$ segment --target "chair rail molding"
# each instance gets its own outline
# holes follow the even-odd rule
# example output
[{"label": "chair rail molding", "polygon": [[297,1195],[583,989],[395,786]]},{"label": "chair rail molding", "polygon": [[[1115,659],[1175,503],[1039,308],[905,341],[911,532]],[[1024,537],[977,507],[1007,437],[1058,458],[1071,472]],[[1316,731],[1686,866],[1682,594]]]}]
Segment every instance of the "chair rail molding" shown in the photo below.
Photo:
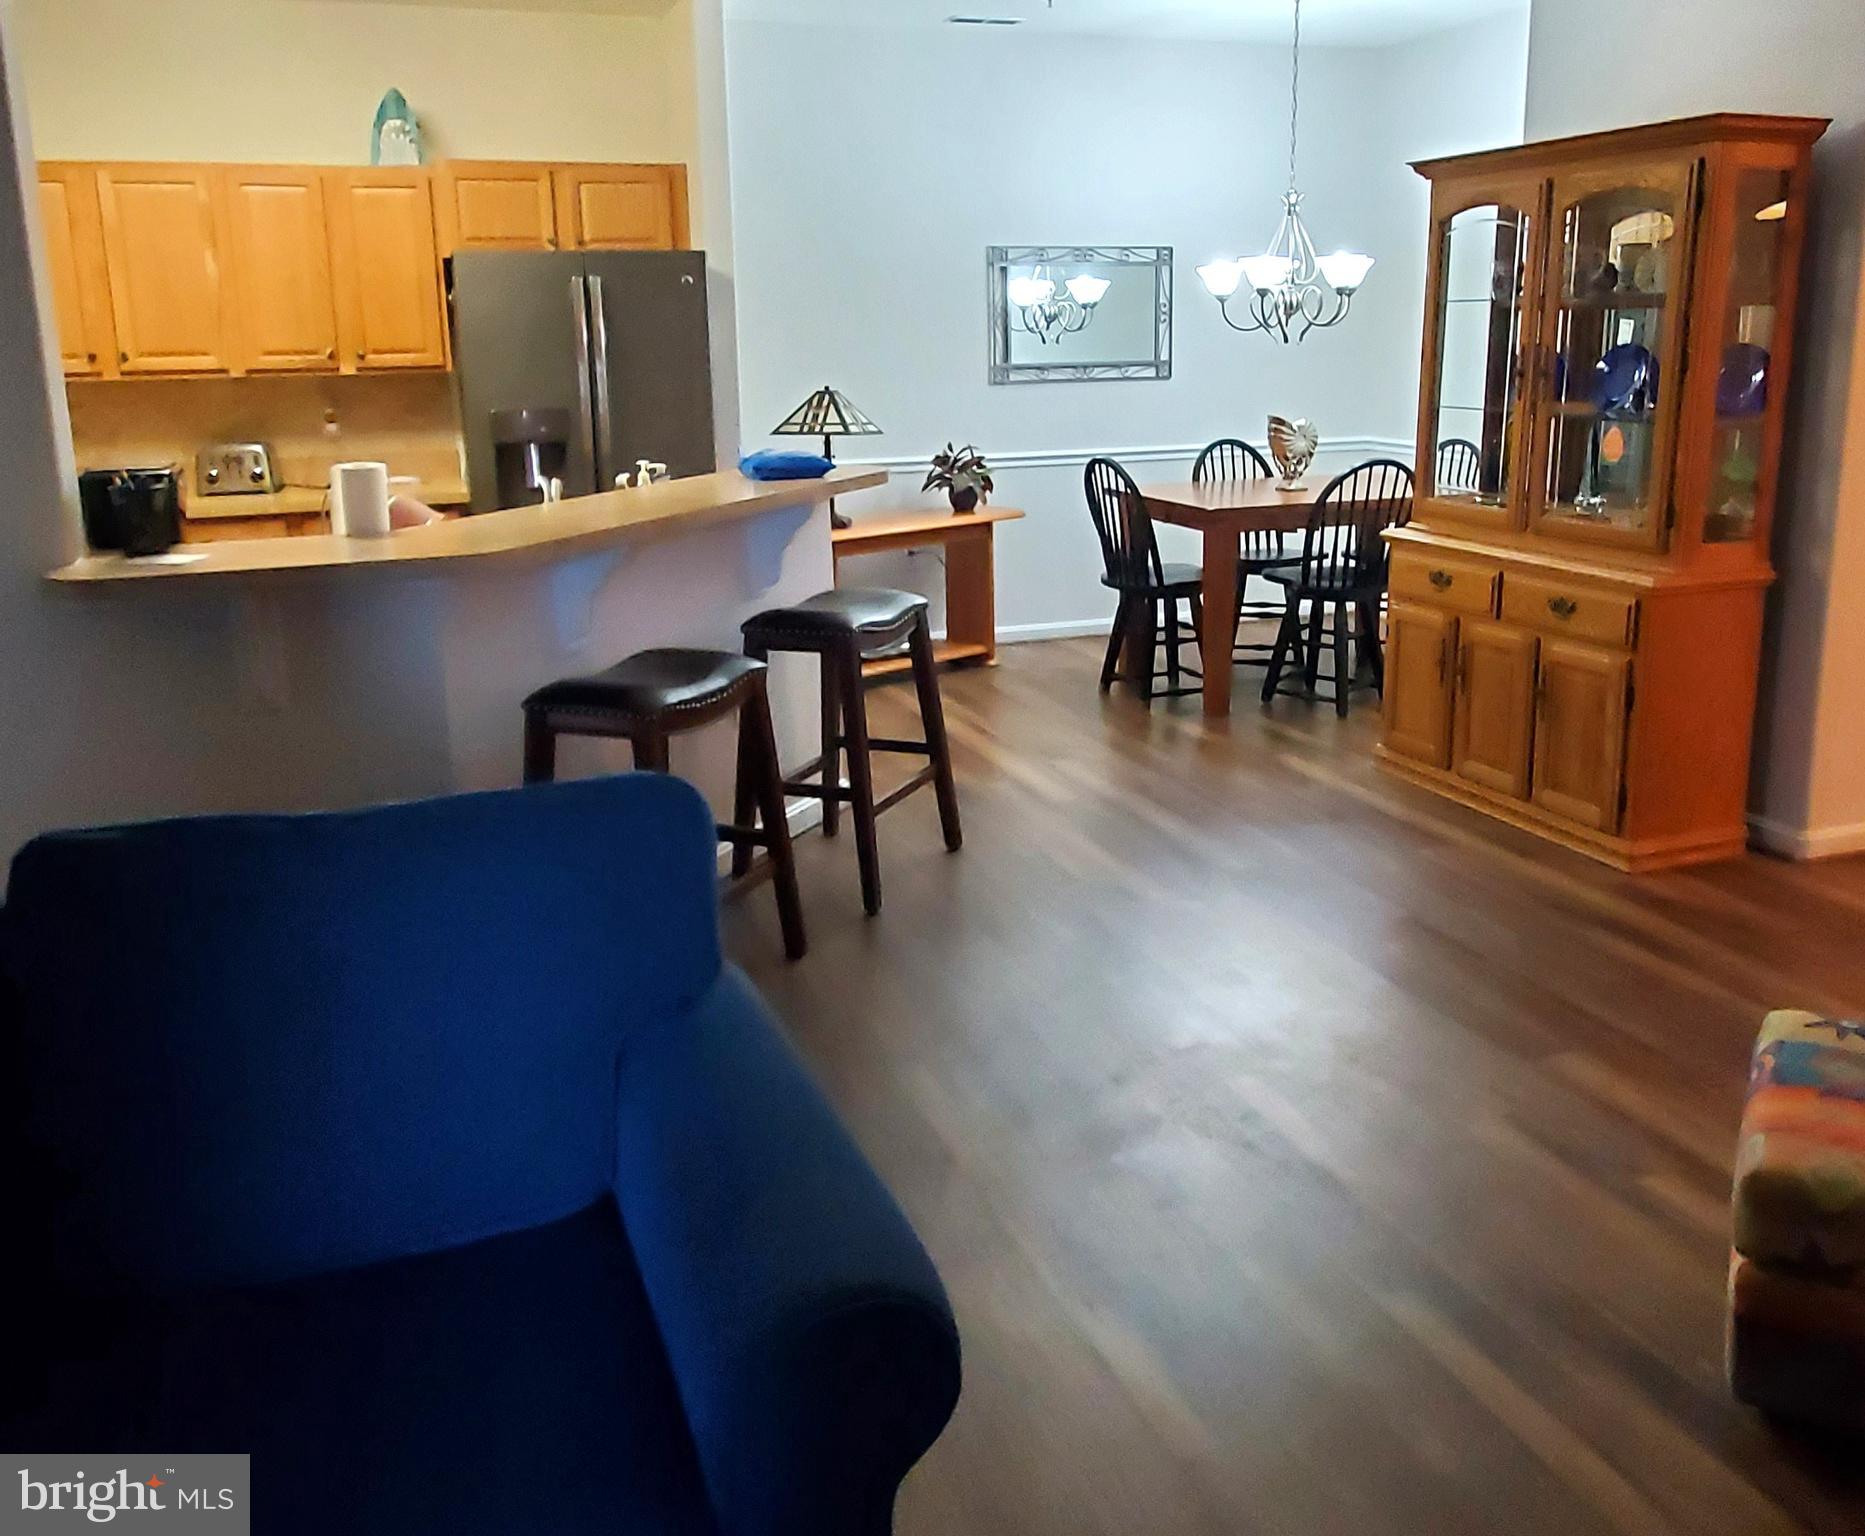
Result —
[{"label": "chair rail molding", "polygon": [[[985,453],[993,471],[1083,466],[1093,457],[1107,457],[1126,464],[1193,461],[1207,444],[1200,442],[1193,444],[1147,445],[1108,449],[1026,449]],[[1322,457],[1354,453],[1410,458],[1415,448],[1414,438],[1368,435],[1350,435],[1323,439],[1320,450]],[[924,471],[933,454],[838,459],[838,467],[880,469],[892,474]]]}]

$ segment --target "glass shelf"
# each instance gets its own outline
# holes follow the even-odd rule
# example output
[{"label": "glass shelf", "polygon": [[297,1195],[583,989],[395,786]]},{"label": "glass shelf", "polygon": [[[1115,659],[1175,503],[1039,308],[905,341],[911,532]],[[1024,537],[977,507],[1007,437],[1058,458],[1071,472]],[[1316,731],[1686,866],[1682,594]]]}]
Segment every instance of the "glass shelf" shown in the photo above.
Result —
[{"label": "glass shelf", "polygon": [[1562,307],[1569,309],[1613,310],[1654,310],[1666,307],[1668,295],[1662,292],[1646,292],[1618,289],[1596,294],[1569,294],[1562,297]]}]

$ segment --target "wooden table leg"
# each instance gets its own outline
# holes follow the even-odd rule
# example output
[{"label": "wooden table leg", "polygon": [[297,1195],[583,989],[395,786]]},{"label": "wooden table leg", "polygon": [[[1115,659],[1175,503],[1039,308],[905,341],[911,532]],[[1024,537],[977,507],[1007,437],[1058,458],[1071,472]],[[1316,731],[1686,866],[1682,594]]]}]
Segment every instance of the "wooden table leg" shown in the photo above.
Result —
[{"label": "wooden table leg", "polygon": [[1204,530],[1201,593],[1203,612],[1202,658],[1203,684],[1202,690],[1203,712],[1207,718],[1224,718],[1230,714],[1232,687],[1232,647],[1238,596],[1237,587],[1240,535],[1236,528],[1209,526]]},{"label": "wooden table leg", "polygon": [[946,606],[946,631],[948,643],[971,644],[984,647],[981,655],[971,659],[989,664],[995,657],[994,549],[991,524],[982,524],[950,539],[945,545],[947,595]]}]

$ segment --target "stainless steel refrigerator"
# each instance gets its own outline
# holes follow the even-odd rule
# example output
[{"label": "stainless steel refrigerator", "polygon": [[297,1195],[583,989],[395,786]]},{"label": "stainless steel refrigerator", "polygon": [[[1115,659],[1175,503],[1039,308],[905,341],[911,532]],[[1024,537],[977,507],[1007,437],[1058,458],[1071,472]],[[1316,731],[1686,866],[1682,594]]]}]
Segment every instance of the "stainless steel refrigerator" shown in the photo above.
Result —
[{"label": "stainless steel refrigerator", "polygon": [[[503,497],[495,417],[562,422],[561,492],[570,497],[612,488],[617,474],[634,471],[640,459],[665,463],[673,476],[707,473],[715,468],[705,260],[702,252],[517,252],[468,250],[452,257],[452,314],[455,367],[474,513],[543,499],[543,493],[513,495],[509,472]],[[526,445],[531,465],[538,463],[537,445]]]}]

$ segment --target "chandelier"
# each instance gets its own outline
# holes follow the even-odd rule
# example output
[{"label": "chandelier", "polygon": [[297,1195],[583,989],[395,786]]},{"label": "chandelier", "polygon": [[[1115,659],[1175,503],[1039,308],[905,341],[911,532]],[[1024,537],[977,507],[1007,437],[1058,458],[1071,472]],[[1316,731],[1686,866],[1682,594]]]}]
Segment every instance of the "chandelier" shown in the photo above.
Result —
[{"label": "chandelier", "polygon": [[1009,278],[1004,291],[1015,313],[1016,327],[1046,345],[1082,331],[1092,322],[1097,307],[1111,285],[1110,280],[1083,273],[1067,280],[1059,297],[1057,286],[1044,267],[1038,266],[1033,275]]},{"label": "chandelier", "polygon": [[[1302,195],[1297,186],[1296,163],[1299,87],[1301,0],[1295,0],[1291,75],[1289,177],[1281,221],[1270,244],[1261,255],[1214,261],[1197,268],[1198,275],[1217,302],[1227,324],[1243,333],[1261,332],[1285,343],[1302,340],[1310,330],[1336,325],[1346,317],[1353,298],[1375,261],[1371,256],[1343,250],[1319,256],[1300,215]],[[1230,311],[1231,300],[1246,282],[1250,291],[1242,324]]]}]

